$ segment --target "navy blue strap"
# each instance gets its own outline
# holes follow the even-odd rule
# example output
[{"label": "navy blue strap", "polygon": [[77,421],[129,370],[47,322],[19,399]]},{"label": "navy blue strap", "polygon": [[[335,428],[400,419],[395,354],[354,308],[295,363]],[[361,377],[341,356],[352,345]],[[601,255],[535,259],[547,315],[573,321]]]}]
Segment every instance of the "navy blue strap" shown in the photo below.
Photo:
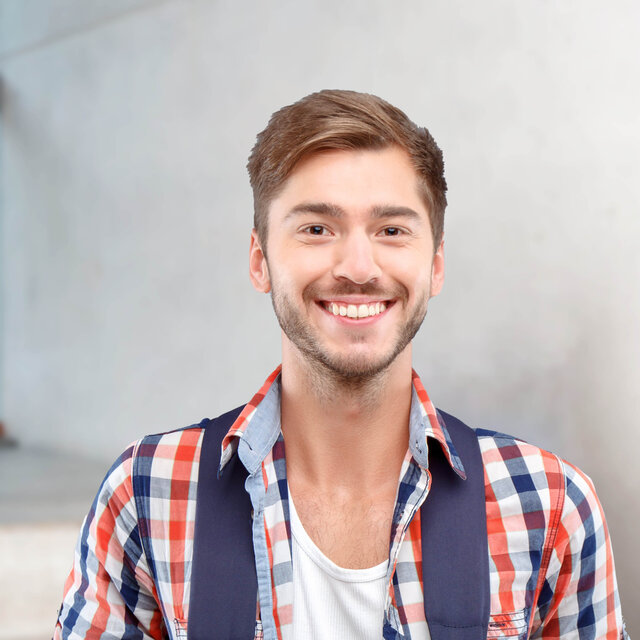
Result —
[{"label": "navy blue strap", "polygon": [[222,440],[242,409],[242,406],[211,421],[205,428],[200,459],[188,623],[188,640],[245,640],[255,636],[257,585],[252,535],[251,500],[245,489],[246,470],[236,455],[229,461],[221,478],[217,478]]},{"label": "navy blue strap", "polygon": [[440,446],[431,445],[429,452],[429,467],[432,477],[432,487],[421,509],[424,599],[425,612],[432,640],[486,640],[490,609],[490,596],[488,543],[486,521],[484,469],[477,437],[474,431],[451,415],[439,411],[465,469],[467,480],[463,480],[451,469]]},{"label": "navy blue strap", "polygon": [[[467,474],[465,482],[451,469],[439,446],[431,446],[429,456],[432,485],[429,495],[421,509],[424,597],[424,606],[432,640],[485,640],[488,626],[490,594],[483,463],[475,432],[453,417],[440,411]],[[240,407],[210,422],[205,429],[200,461],[188,627],[188,640],[236,640],[254,637],[257,588],[251,526],[251,501],[243,486],[247,473],[237,456],[230,460],[221,479],[217,479],[222,439],[240,412]]]}]

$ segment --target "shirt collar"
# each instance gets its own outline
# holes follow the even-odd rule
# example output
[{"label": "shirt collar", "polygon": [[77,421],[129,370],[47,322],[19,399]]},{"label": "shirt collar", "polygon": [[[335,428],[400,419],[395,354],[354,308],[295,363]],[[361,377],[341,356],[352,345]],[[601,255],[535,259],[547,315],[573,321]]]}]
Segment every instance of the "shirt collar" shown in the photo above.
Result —
[{"label": "shirt collar", "polygon": [[[280,365],[270,375],[260,389],[243,409],[223,439],[219,475],[236,452],[249,473],[255,473],[276,441],[280,433]],[[461,478],[466,479],[466,473],[442,418],[431,402],[417,373],[412,371],[412,398],[410,414],[410,432],[409,449],[417,464],[425,469],[428,468],[428,456],[429,438],[435,439],[441,446],[450,465]]]},{"label": "shirt collar", "polygon": [[[410,438],[409,447],[414,458],[421,467],[428,468],[428,438],[433,438],[439,442],[451,467],[462,479],[466,479],[466,472],[441,415],[436,409],[432,403],[415,369],[412,373],[412,400],[410,416]],[[426,448],[422,447],[423,442],[427,444]]]},{"label": "shirt collar", "polygon": [[260,389],[243,409],[222,440],[220,465],[218,475],[222,474],[224,468],[236,452],[249,472],[254,473],[276,440],[280,431],[280,387],[279,380],[281,364],[267,378]]}]

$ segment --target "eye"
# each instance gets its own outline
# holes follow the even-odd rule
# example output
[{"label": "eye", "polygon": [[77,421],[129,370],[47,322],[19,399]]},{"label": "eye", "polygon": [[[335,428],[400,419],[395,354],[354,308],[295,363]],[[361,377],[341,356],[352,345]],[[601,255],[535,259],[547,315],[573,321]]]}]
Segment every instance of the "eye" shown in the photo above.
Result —
[{"label": "eye", "polygon": [[390,226],[392,227],[387,227],[382,230],[381,233],[384,236],[389,237],[393,237],[402,235],[404,233],[402,229],[398,227],[396,227]]},{"label": "eye", "polygon": [[317,236],[328,235],[329,231],[322,225],[311,225],[302,229],[302,232],[310,235]]}]

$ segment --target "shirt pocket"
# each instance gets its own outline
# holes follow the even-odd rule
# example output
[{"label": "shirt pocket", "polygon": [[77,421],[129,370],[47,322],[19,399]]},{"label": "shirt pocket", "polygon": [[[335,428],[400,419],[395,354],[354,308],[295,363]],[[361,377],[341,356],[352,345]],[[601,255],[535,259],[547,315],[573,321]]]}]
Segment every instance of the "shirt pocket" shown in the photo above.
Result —
[{"label": "shirt pocket", "polygon": [[487,639],[496,639],[525,640],[527,636],[528,628],[528,622],[527,609],[507,613],[491,614],[488,628]]},{"label": "shirt pocket", "polygon": [[174,626],[175,636],[174,636],[176,640],[187,640],[187,621],[183,619],[178,618],[174,618]]}]

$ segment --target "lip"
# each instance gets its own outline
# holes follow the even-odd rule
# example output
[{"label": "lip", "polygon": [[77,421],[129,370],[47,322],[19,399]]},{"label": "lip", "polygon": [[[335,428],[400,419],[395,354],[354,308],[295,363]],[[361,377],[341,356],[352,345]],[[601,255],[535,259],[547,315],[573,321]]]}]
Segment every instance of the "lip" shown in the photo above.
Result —
[{"label": "lip", "polygon": [[348,304],[366,304],[380,302],[386,303],[391,301],[391,298],[373,297],[371,295],[355,294],[353,295],[345,295],[344,297],[328,298],[318,298],[316,302],[325,303],[331,303],[329,302]]},{"label": "lip", "polygon": [[383,298],[373,298],[362,296],[357,297],[335,298],[317,300],[317,302],[321,304],[327,304],[334,303],[340,305],[356,305],[365,304],[369,305],[379,303],[383,303],[388,304],[392,302],[392,300]]},{"label": "lip", "polygon": [[[356,297],[333,299],[328,299],[316,300],[316,305],[322,312],[335,321],[353,326],[362,326],[376,322],[386,316],[389,311],[396,303],[396,299],[372,299],[362,296]],[[335,315],[324,306],[330,303],[347,306],[351,305],[385,303],[386,309],[375,315],[369,316],[362,318],[352,318],[347,316]]]}]

